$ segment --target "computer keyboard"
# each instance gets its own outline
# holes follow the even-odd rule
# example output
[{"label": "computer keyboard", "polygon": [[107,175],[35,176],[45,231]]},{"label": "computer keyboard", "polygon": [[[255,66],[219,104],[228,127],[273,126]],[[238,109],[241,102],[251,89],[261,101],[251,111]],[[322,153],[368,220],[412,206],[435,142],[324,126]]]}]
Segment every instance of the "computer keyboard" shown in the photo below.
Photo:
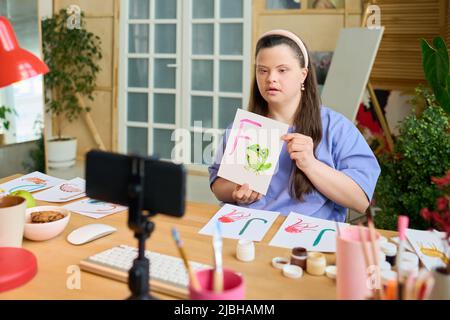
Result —
[{"label": "computer keyboard", "polygon": [[[150,261],[150,287],[151,291],[157,292],[184,299],[188,298],[188,276],[185,267],[181,258],[179,258],[146,250],[145,255]],[[137,248],[132,247],[125,245],[120,245],[91,256],[81,261],[79,266],[82,270],[124,282],[128,282],[128,272],[138,254]],[[191,268],[195,271],[206,268],[212,268],[208,265],[190,261]]]}]

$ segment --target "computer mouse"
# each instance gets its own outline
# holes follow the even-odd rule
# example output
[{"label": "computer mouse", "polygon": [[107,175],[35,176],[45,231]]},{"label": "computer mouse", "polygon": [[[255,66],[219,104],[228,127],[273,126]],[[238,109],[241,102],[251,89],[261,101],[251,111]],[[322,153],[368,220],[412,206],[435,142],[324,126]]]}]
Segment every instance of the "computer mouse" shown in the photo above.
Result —
[{"label": "computer mouse", "polygon": [[69,234],[67,238],[68,242],[75,245],[81,245],[97,239],[105,236],[117,231],[117,229],[108,225],[104,224],[89,224],[76,229]]}]

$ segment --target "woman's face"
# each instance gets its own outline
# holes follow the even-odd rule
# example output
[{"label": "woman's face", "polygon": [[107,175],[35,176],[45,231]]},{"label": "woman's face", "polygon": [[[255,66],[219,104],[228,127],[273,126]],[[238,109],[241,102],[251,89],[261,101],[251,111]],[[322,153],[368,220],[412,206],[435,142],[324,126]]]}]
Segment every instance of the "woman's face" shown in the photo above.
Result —
[{"label": "woman's face", "polygon": [[256,56],[256,77],[258,88],[264,99],[268,102],[269,106],[272,104],[277,105],[289,105],[296,102],[298,105],[301,95],[301,84],[307,76],[307,70],[300,67],[299,61],[293,49],[284,43],[273,47],[261,49]]}]

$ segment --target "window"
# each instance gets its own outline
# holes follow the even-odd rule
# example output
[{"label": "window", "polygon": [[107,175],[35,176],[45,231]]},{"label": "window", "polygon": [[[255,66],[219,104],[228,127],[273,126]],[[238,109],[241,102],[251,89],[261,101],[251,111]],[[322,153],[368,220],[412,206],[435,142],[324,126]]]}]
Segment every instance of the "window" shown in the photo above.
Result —
[{"label": "window", "polygon": [[174,131],[182,132],[186,141],[182,153],[182,160],[188,164],[204,166],[212,161],[218,139],[229,124],[233,121],[236,109],[243,106],[248,99],[250,83],[251,2],[242,0],[132,0],[121,2],[121,14],[126,18],[121,20],[121,42],[119,112],[119,141],[120,151],[124,152],[158,156],[165,159],[181,158],[174,150],[175,141],[179,141]]}]

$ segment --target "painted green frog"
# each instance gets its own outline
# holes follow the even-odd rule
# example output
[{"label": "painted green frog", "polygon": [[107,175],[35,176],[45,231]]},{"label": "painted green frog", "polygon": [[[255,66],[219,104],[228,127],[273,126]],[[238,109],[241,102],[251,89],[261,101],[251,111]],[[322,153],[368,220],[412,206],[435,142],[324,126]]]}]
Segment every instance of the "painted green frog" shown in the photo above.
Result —
[{"label": "painted green frog", "polygon": [[266,163],[267,159],[269,155],[269,148],[261,148],[259,144],[254,144],[247,147],[246,151],[246,155],[247,165],[244,167],[248,170],[250,170],[258,174],[271,168],[272,164],[270,163]]}]

